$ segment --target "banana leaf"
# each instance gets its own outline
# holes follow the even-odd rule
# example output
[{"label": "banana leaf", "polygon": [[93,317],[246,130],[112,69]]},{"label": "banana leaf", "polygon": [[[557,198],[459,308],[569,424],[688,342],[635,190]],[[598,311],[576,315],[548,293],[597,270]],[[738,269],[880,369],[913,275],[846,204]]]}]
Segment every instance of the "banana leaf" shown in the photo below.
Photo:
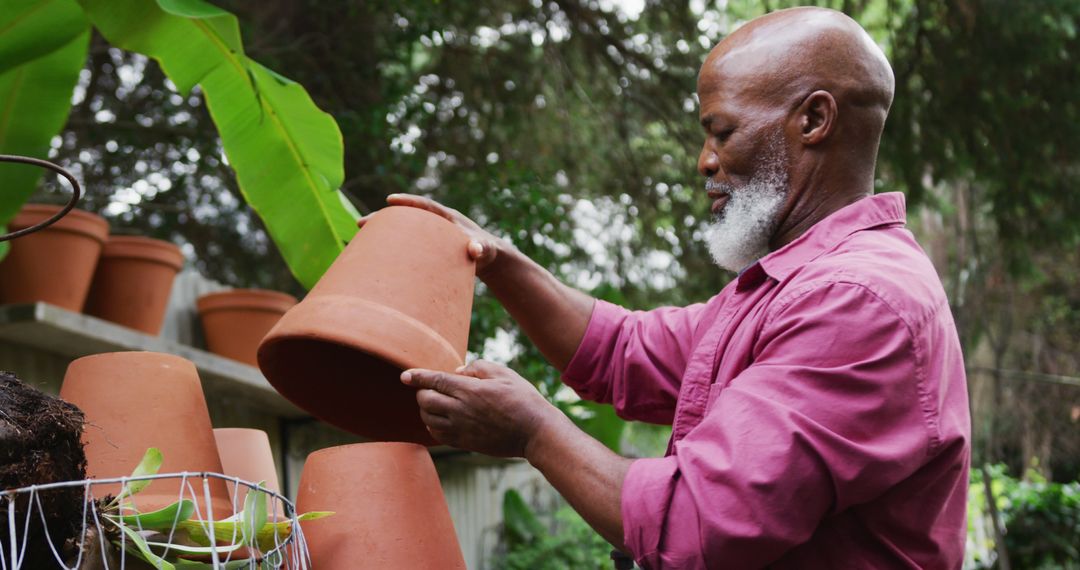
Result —
[{"label": "banana leaf", "polygon": [[236,16],[200,0],[80,0],[91,21],[113,45],[147,55],[157,60],[171,80],[184,92],[199,83],[245,200],[263,220],[268,231],[295,277],[307,288],[313,286],[356,232],[357,213],[339,190],[344,177],[342,136],[333,117],[319,109],[301,86],[249,59],[244,53]]},{"label": "banana leaf", "polygon": [[0,4],[0,74],[50,53],[70,43],[88,30],[89,24],[81,7],[73,0],[3,0]]},{"label": "banana leaf", "polygon": [[[0,73],[0,154],[14,154],[46,159],[51,139],[59,133],[66,122],[71,109],[71,96],[86,58],[90,34],[85,23],[80,34],[68,43],[46,55]],[[20,164],[0,163],[0,224],[6,224],[17,212],[34,191],[43,173],[40,168]],[[7,252],[7,242],[0,243],[0,257]]]}]

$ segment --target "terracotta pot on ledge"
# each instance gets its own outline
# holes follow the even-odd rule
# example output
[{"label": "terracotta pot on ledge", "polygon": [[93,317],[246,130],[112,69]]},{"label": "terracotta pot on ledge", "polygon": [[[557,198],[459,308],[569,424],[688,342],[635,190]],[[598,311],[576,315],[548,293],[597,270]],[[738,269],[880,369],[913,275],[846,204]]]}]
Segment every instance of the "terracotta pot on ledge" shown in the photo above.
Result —
[{"label": "terracotta pot on ledge", "polygon": [[434,570],[465,570],[465,564],[436,471],[427,450],[420,445],[404,443],[366,443],[329,448],[310,454],[304,466],[297,495],[297,512],[334,511],[334,516],[301,523],[310,553],[313,568],[321,570],[351,570],[359,568]]},{"label": "terracotta pot on ledge", "polygon": [[[74,209],[48,228],[11,241],[11,249],[0,265],[0,302],[7,304],[44,302],[75,312],[82,310],[102,247],[109,232],[109,226],[104,218],[85,211]],[[27,204],[8,224],[7,231],[15,231],[29,227],[55,215],[63,207],[51,205]]]},{"label": "terracotta pot on ledge", "polygon": [[435,443],[420,419],[414,390],[399,382],[401,370],[416,367],[450,371],[464,363],[473,297],[475,265],[467,253],[468,237],[448,220],[424,210],[410,207],[387,207],[372,216],[303,301],[287,313],[262,342],[258,356],[259,366],[269,381],[283,396],[327,423],[373,440]]},{"label": "terracotta pot on ledge", "polygon": [[286,312],[297,303],[296,297],[281,292],[258,289],[234,289],[204,295],[197,300],[197,306],[204,332],[208,349],[213,353],[257,367],[256,353],[260,342]]},{"label": "terracotta pot on ledge", "polygon": [[84,312],[151,335],[157,335],[161,329],[174,279],[183,265],[184,257],[179,247],[167,241],[135,236],[113,236],[105,244],[94,277]]},{"label": "terracotta pot on ledge", "polygon": [[[128,476],[140,462],[148,448],[155,447],[161,451],[164,460],[158,473],[195,472],[222,472],[206,403],[195,366],[187,360],[173,355],[149,352],[121,352],[82,357],[69,364],[60,392],[61,398],[76,405],[86,414],[86,425],[83,436],[87,461],[87,475],[92,478],[108,478]],[[195,496],[178,479],[158,479],[132,498],[138,509],[145,512],[162,508],[178,500],[183,489],[185,498],[196,500],[201,518],[206,518],[207,510],[201,477],[188,479]],[[209,479],[214,519],[222,519],[233,514],[232,501],[223,479]],[[92,485],[91,490],[95,498],[118,494],[120,484]]]}]

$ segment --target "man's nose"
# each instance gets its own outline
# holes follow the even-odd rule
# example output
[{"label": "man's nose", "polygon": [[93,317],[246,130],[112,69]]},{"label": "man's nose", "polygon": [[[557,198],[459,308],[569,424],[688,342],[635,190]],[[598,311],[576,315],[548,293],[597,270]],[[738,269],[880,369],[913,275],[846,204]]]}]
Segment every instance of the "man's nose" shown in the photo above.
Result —
[{"label": "man's nose", "polygon": [[701,151],[697,166],[698,172],[703,176],[707,178],[711,178],[716,175],[719,169],[719,159],[716,153],[709,146],[707,141]]}]

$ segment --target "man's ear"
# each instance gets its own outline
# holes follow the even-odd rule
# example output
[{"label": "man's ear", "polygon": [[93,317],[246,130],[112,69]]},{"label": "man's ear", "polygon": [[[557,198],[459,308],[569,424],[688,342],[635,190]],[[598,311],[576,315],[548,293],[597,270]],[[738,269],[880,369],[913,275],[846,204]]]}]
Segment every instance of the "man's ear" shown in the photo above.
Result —
[{"label": "man's ear", "polygon": [[828,91],[819,90],[812,93],[805,99],[796,112],[796,117],[800,131],[801,142],[805,145],[810,146],[819,144],[828,138],[833,131],[836,122],[838,111],[835,99]]}]

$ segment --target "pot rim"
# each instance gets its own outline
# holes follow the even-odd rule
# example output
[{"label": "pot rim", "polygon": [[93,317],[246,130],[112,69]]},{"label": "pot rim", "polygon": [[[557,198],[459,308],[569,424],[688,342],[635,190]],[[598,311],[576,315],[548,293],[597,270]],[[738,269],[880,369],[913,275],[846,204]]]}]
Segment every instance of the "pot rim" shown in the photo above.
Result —
[{"label": "pot rim", "polygon": [[308,454],[305,463],[314,459],[322,460],[329,456],[345,453],[364,452],[375,452],[396,451],[395,447],[403,451],[413,451],[421,453],[430,458],[427,448],[421,444],[410,442],[386,441],[373,441],[339,445],[316,450]]},{"label": "pot rim", "polygon": [[[80,209],[72,209],[63,218],[41,231],[61,231],[83,235],[92,238],[100,243],[104,243],[109,233],[109,225],[106,219],[96,214]],[[50,217],[60,211],[64,206],[32,203],[24,205],[8,224],[10,230],[17,230],[32,226]]]},{"label": "pot rim", "polygon": [[[307,379],[302,384],[296,378],[284,377],[271,365],[278,347],[296,341],[308,342],[313,341],[340,346],[374,357],[403,370],[417,366],[416,354],[430,354],[431,358],[423,367],[450,371],[464,364],[463,357],[450,342],[424,323],[394,309],[365,299],[343,295],[323,295],[304,300],[295,310],[287,312],[263,339],[256,354],[260,370],[271,385],[283,396],[314,416],[349,432],[370,437],[347,418],[331,417],[316,405],[303,405],[295,398],[301,391],[314,389],[320,383],[320,379]],[[401,335],[411,340],[400,343],[373,332],[373,315],[381,315],[397,323],[403,330]],[[434,438],[421,436],[421,440],[409,440],[414,443],[436,445]],[[345,303],[346,310],[342,308],[341,301]]]},{"label": "pot rim", "polygon": [[254,310],[280,313],[284,313],[297,304],[298,300],[291,295],[277,291],[262,289],[245,289],[241,288],[213,292],[200,296],[196,301],[197,309],[200,315],[223,310]]},{"label": "pot rim", "polygon": [[197,370],[194,363],[186,358],[174,354],[154,351],[148,351],[130,350],[128,351],[113,351],[87,355],[72,360],[70,366],[78,362],[87,362],[100,359],[125,358],[131,357],[137,355],[152,355],[161,360],[170,361],[185,366],[190,366],[193,371]]},{"label": "pot rim", "polygon": [[184,259],[183,253],[178,246],[169,241],[141,236],[110,236],[103,247],[101,257],[115,259],[134,259],[160,263],[178,271],[183,267]]}]

